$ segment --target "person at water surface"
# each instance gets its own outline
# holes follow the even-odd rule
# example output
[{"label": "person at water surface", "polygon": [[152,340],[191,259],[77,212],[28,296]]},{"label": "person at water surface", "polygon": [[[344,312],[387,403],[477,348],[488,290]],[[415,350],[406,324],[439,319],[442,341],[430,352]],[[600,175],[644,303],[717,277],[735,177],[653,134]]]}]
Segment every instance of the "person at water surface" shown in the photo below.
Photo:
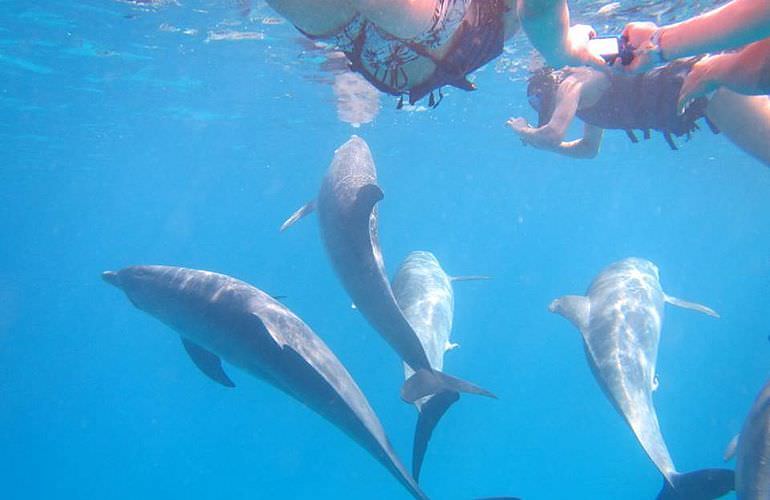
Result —
[{"label": "person at water surface", "polygon": [[644,72],[655,66],[679,58],[719,52],[725,50],[736,49],[750,43],[770,37],[770,3],[766,0],[734,0],[718,8],[678,23],[659,27],[651,22],[631,22],[623,29],[623,35],[631,46],[635,48],[633,61],[623,69],[632,72]]},{"label": "person at water surface", "polygon": [[[698,128],[696,121],[703,117],[714,132],[720,131],[743,150],[770,166],[770,99],[763,96],[745,97],[722,88],[710,98],[700,97],[681,115],[677,109],[677,101],[682,83],[698,58],[692,58],[674,62],[641,75],[629,76],[614,73],[608,74],[589,68],[565,68],[561,70],[542,68],[534,73],[530,79],[527,93],[530,104],[539,114],[538,127],[531,127],[524,118],[511,118],[507,123],[525,144],[577,158],[594,158],[598,153],[605,128],[625,130],[633,142],[638,142],[633,129],[643,129],[645,138],[650,138],[650,130],[661,131],[672,149],[677,149],[673,136],[688,136]],[[584,133],[582,138],[572,141],[564,141],[568,126],[576,116],[584,122]]]},{"label": "person at water surface", "polygon": [[430,94],[430,105],[438,104],[432,92],[448,84],[469,91],[476,87],[467,79],[467,75],[494,59],[502,52],[504,41],[514,35],[521,25],[535,47],[541,51],[546,59],[556,64],[587,64],[600,65],[604,62],[585,48],[592,29],[584,26],[570,27],[569,11],[565,0],[267,0],[268,4],[285,17],[310,39],[322,41],[344,52],[350,61],[352,69],[360,73],[379,90],[395,96],[407,96],[411,104]]},{"label": "person at water surface", "polygon": [[623,35],[634,49],[634,60],[623,69],[633,72],[643,72],[656,65],[682,57],[693,56],[740,48],[737,53],[718,54],[699,60],[685,80],[679,100],[680,111],[692,100],[723,86],[741,94],[752,95],[770,95],[770,19],[770,3],[766,0],[733,0],[723,6],[679,23],[660,27],[650,22],[630,22],[623,31]]}]

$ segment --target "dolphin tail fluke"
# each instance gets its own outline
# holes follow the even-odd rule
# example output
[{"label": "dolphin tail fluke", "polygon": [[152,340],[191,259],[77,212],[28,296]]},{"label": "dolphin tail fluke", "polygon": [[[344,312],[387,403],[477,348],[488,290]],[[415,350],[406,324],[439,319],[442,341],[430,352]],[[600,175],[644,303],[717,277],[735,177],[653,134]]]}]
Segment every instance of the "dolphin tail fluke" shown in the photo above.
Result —
[{"label": "dolphin tail fluke", "polygon": [[719,498],[727,494],[734,489],[734,471],[726,469],[703,469],[687,473],[673,475],[670,482],[664,478],[664,484],[657,498],[659,500],[710,500]]},{"label": "dolphin tail fluke", "polygon": [[413,447],[412,462],[412,474],[416,482],[419,482],[420,473],[427,447],[429,441],[435,428],[439,421],[449,408],[453,404],[459,399],[459,393],[452,391],[447,391],[436,394],[432,397],[421,407],[415,431]]},{"label": "dolphin tail fluke", "polygon": [[282,232],[288,228],[307,215],[313,212],[316,204],[315,200],[312,200],[297,210],[281,225],[280,230]]},{"label": "dolphin tail fluke", "polygon": [[448,375],[439,371],[424,369],[419,369],[404,383],[401,389],[401,396],[404,401],[412,403],[423,397],[448,391],[481,395],[493,398],[497,398],[494,394],[474,384]]},{"label": "dolphin tail fluke", "polygon": [[693,310],[699,312],[706,314],[712,317],[719,318],[719,314],[710,308],[706,306],[699,304],[691,302],[686,301],[678,298],[666,295],[665,297],[665,301],[670,304],[687,309]]}]

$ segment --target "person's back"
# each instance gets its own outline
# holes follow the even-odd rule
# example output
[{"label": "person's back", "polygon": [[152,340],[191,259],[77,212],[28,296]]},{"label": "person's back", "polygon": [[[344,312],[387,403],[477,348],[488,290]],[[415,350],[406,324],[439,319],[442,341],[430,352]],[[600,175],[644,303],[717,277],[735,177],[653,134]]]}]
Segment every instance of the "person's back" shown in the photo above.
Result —
[{"label": "person's back", "polygon": [[[635,143],[637,139],[632,130],[642,130],[646,139],[651,129],[662,132],[671,147],[676,149],[672,136],[678,137],[689,134],[699,128],[695,121],[705,117],[708,104],[707,98],[700,98],[691,104],[683,114],[679,114],[677,110],[678,96],[685,78],[698,58],[670,62],[666,65],[638,75],[630,75],[613,73],[609,75],[610,86],[593,106],[578,109],[576,116],[586,123],[605,129],[624,129]],[[713,125],[709,124],[715,132]]]}]

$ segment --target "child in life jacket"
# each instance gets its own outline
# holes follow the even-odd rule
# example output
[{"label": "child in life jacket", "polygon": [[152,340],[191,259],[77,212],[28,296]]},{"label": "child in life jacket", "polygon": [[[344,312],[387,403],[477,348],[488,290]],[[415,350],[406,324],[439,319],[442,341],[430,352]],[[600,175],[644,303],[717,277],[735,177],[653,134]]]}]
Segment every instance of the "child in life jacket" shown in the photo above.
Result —
[{"label": "child in life jacket", "polygon": [[[510,118],[507,123],[520,137],[524,143],[576,158],[594,158],[599,152],[604,129],[624,130],[633,143],[639,142],[635,130],[640,130],[645,139],[650,139],[652,129],[661,133],[672,150],[677,148],[675,137],[689,136],[700,127],[696,122],[702,119],[715,134],[721,132],[746,152],[770,166],[770,100],[764,96],[742,96],[722,88],[711,96],[697,98],[680,114],[677,106],[680,92],[685,78],[699,57],[675,61],[640,75],[601,72],[590,68],[537,69],[530,78],[527,91],[529,103],[538,113],[538,127],[531,127],[524,118]],[[567,129],[575,116],[584,123],[583,138],[571,141],[564,140]]]}]

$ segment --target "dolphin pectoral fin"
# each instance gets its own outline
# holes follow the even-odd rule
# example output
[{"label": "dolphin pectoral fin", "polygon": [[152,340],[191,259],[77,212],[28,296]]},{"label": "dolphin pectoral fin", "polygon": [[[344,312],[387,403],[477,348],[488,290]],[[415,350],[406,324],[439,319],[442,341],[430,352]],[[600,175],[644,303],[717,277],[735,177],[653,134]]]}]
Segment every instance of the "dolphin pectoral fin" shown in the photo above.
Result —
[{"label": "dolphin pectoral fin", "polygon": [[419,477],[425,454],[434,429],[439,421],[449,408],[453,404],[459,399],[459,393],[452,391],[448,391],[439,393],[430,398],[421,408],[416,426],[413,445],[412,464],[412,475],[419,484]]},{"label": "dolphin pectoral fin", "polygon": [[723,460],[728,461],[732,459],[735,455],[737,449],[737,445],[741,434],[736,434],[731,440],[728,444],[723,454]]},{"label": "dolphin pectoral fin", "polygon": [[489,280],[493,278],[491,276],[481,275],[468,275],[464,276],[450,276],[449,278],[451,282],[472,281],[485,280]]},{"label": "dolphin pectoral fin", "polygon": [[735,485],[734,471],[725,469],[703,469],[696,471],[673,475],[671,484],[664,477],[664,484],[656,500],[710,500],[719,498],[727,494],[734,489]]},{"label": "dolphin pectoral fin", "polygon": [[556,299],[551,302],[548,307],[549,311],[561,315],[570,321],[575,326],[582,331],[586,328],[589,322],[590,310],[590,300],[587,296],[567,295]]},{"label": "dolphin pectoral fin", "polygon": [[699,304],[682,300],[671,296],[665,295],[665,301],[670,304],[683,308],[692,310],[706,314],[712,317],[719,318],[719,314],[710,308],[706,306]]},{"label": "dolphin pectoral fin", "polygon": [[315,200],[312,200],[297,210],[281,225],[280,230],[282,232],[307,215],[311,213],[315,210],[316,203]]},{"label": "dolphin pectoral fin", "polygon": [[235,385],[223,370],[221,363],[221,359],[217,356],[194,343],[182,338],[183,346],[194,363],[204,374],[214,381],[226,387],[235,387]]},{"label": "dolphin pectoral fin", "polygon": [[494,394],[472,383],[456,378],[436,370],[418,369],[410,378],[406,380],[401,389],[401,396],[403,400],[409,403],[413,403],[423,397],[446,391],[462,392],[496,398]]},{"label": "dolphin pectoral fin", "polygon": [[455,349],[460,347],[460,344],[447,341],[445,344],[444,348],[445,352],[447,352]]}]

